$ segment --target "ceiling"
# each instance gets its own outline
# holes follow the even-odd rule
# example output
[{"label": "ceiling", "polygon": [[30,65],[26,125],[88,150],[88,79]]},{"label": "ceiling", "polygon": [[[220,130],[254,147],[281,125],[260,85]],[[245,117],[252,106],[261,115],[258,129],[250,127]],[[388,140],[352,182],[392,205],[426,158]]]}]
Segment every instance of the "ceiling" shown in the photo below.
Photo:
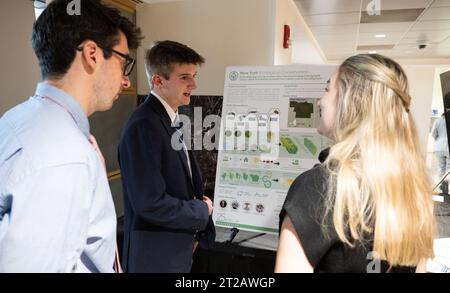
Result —
[{"label": "ceiling", "polygon": [[[450,0],[293,0],[328,60],[341,60],[358,53],[366,53],[372,51],[395,58],[416,59],[439,58],[450,58]],[[426,48],[422,49],[417,48],[419,44],[426,44]],[[376,37],[376,35],[384,35],[384,37]]]},{"label": "ceiling", "polygon": [[131,0],[136,2],[138,1],[142,3],[143,2],[150,4],[152,4],[164,2],[170,2],[183,1],[185,0]]}]

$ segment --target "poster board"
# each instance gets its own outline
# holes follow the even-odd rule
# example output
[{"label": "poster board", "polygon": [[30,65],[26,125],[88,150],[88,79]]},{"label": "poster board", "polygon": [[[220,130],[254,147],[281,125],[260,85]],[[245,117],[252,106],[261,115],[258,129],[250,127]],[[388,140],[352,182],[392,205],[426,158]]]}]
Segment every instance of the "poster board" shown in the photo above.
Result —
[{"label": "poster board", "polygon": [[327,82],[337,67],[326,65],[291,65],[284,66],[228,67],[226,71],[215,188],[215,193],[213,220],[218,227],[235,227],[243,230],[275,234],[278,233],[278,217],[289,187],[298,175],[317,164],[320,151],[331,145],[331,141],[316,133],[320,117],[317,101],[324,94]]}]

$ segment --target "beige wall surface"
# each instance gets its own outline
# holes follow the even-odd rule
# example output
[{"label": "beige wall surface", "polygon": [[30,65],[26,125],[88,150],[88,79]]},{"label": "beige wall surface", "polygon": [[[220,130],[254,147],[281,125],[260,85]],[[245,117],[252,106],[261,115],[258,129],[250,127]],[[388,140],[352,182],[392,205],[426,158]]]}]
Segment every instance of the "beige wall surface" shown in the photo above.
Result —
[{"label": "beige wall surface", "polygon": [[[275,22],[274,65],[286,65],[294,63],[301,64],[324,64],[326,59],[311,32],[297,8],[293,0],[277,0],[274,2],[275,8]],[[283,48],[284,30],[284,25],[288,25],[290,28],[290,38],[291,42],[289,48]]]},{"label": "beige wall surface", "polygon": [[19,103],[25,100],[35,92],[36,84],[40,78],[38,63],[31,46],[31,38],[32,26],[35,18],[33,2],[28,0],[2,0],[2,7],[0,10],[0,35],[2,40],[0,58],[0,116],[9,109]]},{"label": "beige wall surface", "polygon": [[206,62],[199,71],[198,88],[193,94],[200,95],[223,95],[224,78],[226,66],[247,65],[273,65],[274,14],[273,7],[274,0],[191,0],[187,1],[149,4],[142,4],[137,7],[137,25],[140,26],[145,36],[142,47],[138,51],[138,94],[147,94],[149,89],[144,67],[144,53],[155,40],[174,40],[185,44],[193,48],[206,58]]},{"label": "beige wall surface", "polygon": [[435,66],[403,66],[408,79],[410,90],[410,94],[412,98],[411,107],[411,112],[415,120],[423,154],[426,154],[430,119],[431,115],[431,110],[433,91],[434,88]]},{"label": "beige wall surface", "polygon": [[443,112],[444,107],[443,102],[443,96],[440,78],[440,75],[445,72],[450,71],[450,67],[446,66],[448,67],[443,66],[445,67],[440,67],[436,69],[434,83],[433,96],[432,101],[432,105],[431,109],[435,109],[438,110],[437,116],[440,116]]}]

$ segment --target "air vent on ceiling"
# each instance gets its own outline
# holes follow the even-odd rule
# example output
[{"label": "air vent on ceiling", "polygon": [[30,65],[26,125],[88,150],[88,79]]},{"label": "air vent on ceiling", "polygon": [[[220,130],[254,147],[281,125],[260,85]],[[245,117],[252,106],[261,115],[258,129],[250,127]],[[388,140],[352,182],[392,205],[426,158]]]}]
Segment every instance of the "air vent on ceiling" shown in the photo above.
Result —
[{"label": "air vent on ceiling", "polygon": [[388,50],[393,49],[395,45],[393,44],[389,44],[391,45],[368,45],[358,46],[357,49],[359,51],[376,50]]},{"label": "air vent on ceiling", "polygon": [[415,22],[425,9],[423,8],[418,8],[414,9],[408,9],[386,10],[381,10],[379,15],[369,15],[367,11],[361,11],[361,19],[360,23],[385,23],[408,22]]}]

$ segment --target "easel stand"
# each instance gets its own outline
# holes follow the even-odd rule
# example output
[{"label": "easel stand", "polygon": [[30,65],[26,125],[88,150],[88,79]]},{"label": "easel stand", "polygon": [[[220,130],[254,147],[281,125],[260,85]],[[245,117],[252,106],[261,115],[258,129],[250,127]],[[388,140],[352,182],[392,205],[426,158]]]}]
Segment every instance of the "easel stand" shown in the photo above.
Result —
[{"label": "easel stand", "polygon": [[238,233],[239,231],[239,229],[235,227],[234,227],[230,229],[230,234],[229,239],[224,242],[226,243],[232,243],[232,242]]}]

